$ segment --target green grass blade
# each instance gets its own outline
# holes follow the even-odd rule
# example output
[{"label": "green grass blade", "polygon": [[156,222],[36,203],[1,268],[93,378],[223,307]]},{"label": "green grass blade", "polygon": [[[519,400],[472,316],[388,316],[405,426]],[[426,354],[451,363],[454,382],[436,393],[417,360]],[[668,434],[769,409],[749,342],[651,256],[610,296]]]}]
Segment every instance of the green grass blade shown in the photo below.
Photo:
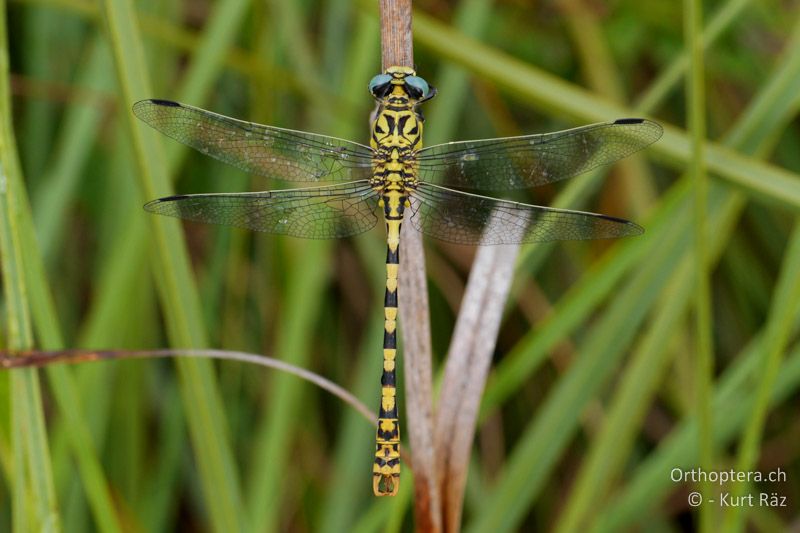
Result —
[{"label": "green grass blade", "polygon": [[[328,473],[331,481],[318,521],[319,531],[326,533],[335,533],[352,529],[359,509],[366,504],[372,496],[363,488],[369,486],[369,476],[374,454],[374,428],[365,422],[361,415],[353,411],[347,411],[340,425],[339,438],[333,458],[333,466]],[[375,403],[376,376],[380,375],[382,361],[375,355],[376,349],[374,339],[379,339],[383,328],[383,320],[376,306],[372,314],[373,318],[366,328],[358,359],[359,365],[355,372],[355,378],[352,383],[353,391],[367,406]]]},{"label": "green grass blade", "polygon": [[[292,432],[294,418],[300,416],[301,394],[307,385],[288,375],[274,374],[269,392],[268,410],[262,424],[257,429],[255,435],[255,457],[251,466],[252,477],[248,492],[248,515],[254,531],[275,531],[280,523],[282,483],[291,462]],[[296,244],[287,281],[287,308],[282,311],[282,323],[275,351],[282,360],[297,366],[307,367],[313,346],[311,332],[320,310],[319,297],[328,281],[327,270],[329,244],[325,241],[310,241]]]},{"label": "green grass blade", "polygon": [[[53,79],[58,77],[57,64],[50,51],[57,38],[70,39],[72,33],[69,27],[62,35],[59,31],[65,28],[58,28],[65,23],[57,14],[43,6],[28,6],[21,14],[20,30],[23,34],[40,36],[39,38],[28,39],[25,53],[23,57],[23,70],[28,77],[39,79]],[[40,184],[41,175],[51,151],[51,134],[55,127],[57,116],[57,109],[54,102],[38,99],[32,99],[23,107],[19,130],[21,153],[22,170],[31,178],[28,183]]]},{"label": "green grass blade", "polygon": [[214,3],[214,9],[209,17],[210,21],[192,55],[193,59],[191,66],[181,84],[178,96],[179,100],[189,103],[203,102],[210,89],[218,76],[231,46],[235,42],[252,0],[228,0]]},{"label": "green grass blade", "polygon": [[[206,361],[184,359],[177,362],[182,382],[181,389],[195,454],[198,459],[201,481],[213,528],[217,531],[243,531],[240,488],[221,405],[221,401],[211,365]],[[152,236],[156,248],[154,268],[171,344],[176,347],[204,347],[206,342],[199,302],[184,242],[177,222],[159,217],[150,217]],[[120,107],[125,110],[132,102],[152,96],[149,80],[144,61],[144,53],[132,4],[124,0],[109,0],[102,3],[120,88]],[[145,131],[145,126],[137,122],[131,113],[125,113],[140,175],[141,198],[153,198],[170,194],[165,158],[154,132]]]},{"label": "green grass blade", "polygon": [[[24,243],[20,223],[20,212],[23,208],[21,195],[23,183],[11,120],[11,102],[8,75],[10,71],[9,62],[6,7],[3,3],[0,7],[0,250],[2,256],[2,272],[7,310],[8,348],[12,350],[32,349],[34,343],[27,291],[26,269],[23,248],[36,245],[32,242]],[[11,375],[12,423],[14,458],[17,463],[12,491],[13,529],[20,532],[28,530],[60,531],[61,527],[48,451],[38,374],[34,369]]]},{"label": "green grass blade", "polygon": [[[713,447],[713,434],[711,404],[714,374],[710,273],[708,242],[706,237],[708,197],[708,177],[706,173],[704,158],[706,135],[705,76],[703,51],[701,39],[702,19],[702,3],[698,0],[685,0],[683,4],[684,14],[684,41],[690,57],[690,69],[686,84],[688,108],[688,123],[692,146],[688,172],[694,184],[693,229],[695,284],[695,328],[694,407],[697,413],[699,432],[700,467],[710,472],[714,469],[715,451]],[[708,504],[699,508],[699,529],[702,533],[711,531],[714,508]],[[706,480],[699,485],[701,494],[712,495],[712,484]]]},{"label": "green grass blade", "polygon": [[[124,237],[114,239],[103,270],[99,274],[98,290],[81,339],[80,346],[112,346],[118,343],[140,345],[143,335],[134,333],[129,339],[121,333],[130,331],[131,301],[142,302],[141,295],[146,286],[139,279],[146,267],[148,232],[146,225],[148,218],[141,210],[139,201],[132,210],[123,210],[132,220],[119,230]],[[244,20],[246,1],[232,0],[218,3],[215,8],[222,17],[215,17],[201,40],[185,77],[178,90],[178,98],[194,102],[202,101],[217,76],[225,58],[224,52],[236,37],[236,27]],[[177,481],[177,469],[168,461],[175,456],[169,453],[157,463],[165,467],[153,481],[154,489],[147,492],[147,509],[151,511],[143,519],[147,524],[164,528],[164,519],[171,518],[169,507],[175,500],[174,492],[169,490]],[[83,381],[85,395],[98,399],[88,407],[96,411],[108,401],[107,379],[112,375],[110,367],[104,366],[85,371],[90,381]],[[116,165],[107,174],[123,181],[130,170],[125,166],[130,158],[125,153],[113,158]],[[187,150],[171,150],[167,168],[174,170]],[[170,426],[169,435],[183,435],[172,430],[173,422]],[[129,113],[127,102],[122,115],[126,118]],[[173,438],[169,442],[183,446],[182,442]],[[176,450],[175,445],[165,445],[166,450]],[[90,418],[103,425],[96,414]],[[131,290],[139,295],[123,296]],[[176,419],[172,409],[171,420]],[[130,288],[121,292],[120,287]],[[129,196],[131,192],[126,192],[123,197]]]},{"label": "green grass blade", "polygon": [[[49,265],[57,251],[57,245],[62,242],[70,200],[74,196],[79,185],[100,127],[104,109],[99,105],[94,103],[77,105],[68,107],[59,131],[52,160],[41,179],[42,183],[33,198],[36,231],[45,260]],[[101,36],[97,35],[90,40],[85,60],[77,76],[77,82],[80,86],[102,91],[110,90],[114,84],[108,73],[112,66],[108,49]]]},{"label": "green grass blade", "polygon": [[[764,328],[764,343],[761,356],[763,369],[755,391],[750,416],[745,425],[736,460],[736,470],[742,472],[753,471],[759,458],[761,440],[770,403],[770,397],[775,386],[792,329],[800,313],[800,223],[796,223],[787,248],[780,277],[775,287],[769,319]],[[729,508],[725,518],[725,531],[742,531],[744,527],[741,508]],[[731,491],[731,500],[735,501],[742,494],[745,487],[735,485]]]},{"label": "green grass blade", "polygon": [[566,337],[607,297],[628,271],[644,257],[653,252],[670,233],[670,221],[683,219],[689,215],[686,204],[689,193],[689,181],[685,180],[672,187],[662,200],[660,208],[646,224],[648,230],[641,242],[634,240],[623,241],[615,245],[616,250],[609,252],[587,271],[585,275],[565,294],[555,306],[554,312],[523,337],[497,366],[487,385],[482,407],[482,416],[503,403],[522,386],[525,380],[545,358],[549,350]]}]

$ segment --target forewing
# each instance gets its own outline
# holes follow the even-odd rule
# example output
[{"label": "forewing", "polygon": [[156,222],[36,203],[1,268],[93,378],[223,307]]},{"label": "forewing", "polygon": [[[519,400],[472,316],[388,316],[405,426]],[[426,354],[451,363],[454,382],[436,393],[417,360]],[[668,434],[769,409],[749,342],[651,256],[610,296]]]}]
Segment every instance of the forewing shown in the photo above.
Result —
[{"label": "forewing", "polygon": [[134,114],[149,125],[170,137],[203,153],[248,172],[286,181],[314,182],[321,181],[350,182],[368,178],[371,173],[372,150],[365,145],[332,137],[262,125],[238,120],[184,104],[162,100],[142,100],[133,105]]},{"label": "forewing", "polygon": [[245,193],[221,193],[172,196],[152,201],[145,205],[146,211],[194,221],[237,227],[276,234],[315,239],[339,238],[357,234],[371,229],[377,222],[376,213],[377,199],[373,191],[366,181],[324,187]]},{"label": "forewing", "polygon": [[478,190],[507,190],[534,187],[564,179],[583,173],[602,165],[609,164],[644,148],[660,138],[664,130],[658,123],[642,119],[623,119],[613,122],[595,124],[559,132],[504,138],[446,143],[422,149],[418,152],[419,176],[422,181],[451,187]]},{"label": "forewing", "polygon": [[581,240],[614,238],[642,234],[642,228],[632,222],[599,214],[543,207],[485,197],[423,183],[411,194],[411,224],[422,233],[433,238],[457,244],[476,245],[529,243],[568,240]]}]

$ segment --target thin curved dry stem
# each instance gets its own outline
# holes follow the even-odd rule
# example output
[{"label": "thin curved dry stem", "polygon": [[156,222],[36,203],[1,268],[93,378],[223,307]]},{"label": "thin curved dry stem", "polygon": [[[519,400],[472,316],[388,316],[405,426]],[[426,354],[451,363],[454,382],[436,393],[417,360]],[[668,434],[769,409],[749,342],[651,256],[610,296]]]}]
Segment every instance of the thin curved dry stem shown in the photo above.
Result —
[{"label": "thin curved dry stem", "polygon": [[148,350],[75,350],[47,351],[30,351],[20,352],[0,351],[0,368],[9,369],[34,367],[38,368],[54,364],[74,364],[94,361],[124,359],[184,357],[230,360],[254,364],[282,371],[296,376],[316,385],[337,397],[352,407],[367,419],[371,424],[376,425],[376,413],[372,411],[351,393],[339,385],[321,376],[310,371],[271,357],[246,352],[211,349],[170,349]]},{"label": "thin curved dry stem", "polygon": [[470,275],[448,353],[436,419],[436,449],[441,469],[439,483],[444,499],[443,517],[446,531],[459,531],[469,460],[476,429],[479,405],[488,375],[502,319],[504,306],[509,293],[519,246],[484,246],[479,248]]}]

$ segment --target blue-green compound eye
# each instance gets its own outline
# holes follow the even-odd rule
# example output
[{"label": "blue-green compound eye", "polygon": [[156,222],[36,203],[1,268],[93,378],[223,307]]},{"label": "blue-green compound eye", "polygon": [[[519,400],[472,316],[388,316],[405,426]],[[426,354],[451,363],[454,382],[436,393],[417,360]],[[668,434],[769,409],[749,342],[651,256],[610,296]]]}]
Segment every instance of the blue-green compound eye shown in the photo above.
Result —
[{"label": "blue-green compound eye", "polygon": [[376,88],[386,84],[392,80],[392,76],[388,74],[380,74],[373,77],[369,84],[369,91],[374,94]]},{"label": "blue-green compound eye", "polygon": [[423,98],[427,97],[430,91],[429,85],[423,78],[416,76],[407,76],[405,79],[406,84],[415,89],[421,93],[420,97]]}]

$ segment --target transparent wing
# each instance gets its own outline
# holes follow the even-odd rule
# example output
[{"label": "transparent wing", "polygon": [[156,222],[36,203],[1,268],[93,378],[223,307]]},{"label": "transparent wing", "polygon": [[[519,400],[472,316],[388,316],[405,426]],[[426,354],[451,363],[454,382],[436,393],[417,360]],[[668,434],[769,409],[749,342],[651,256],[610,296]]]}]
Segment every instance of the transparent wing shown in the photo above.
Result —
[{"label": "transparent wing", "polygon": [[371,229],[376,223],[377,197],[366,181],[322,187],[246,193],[221,193],[171,196],[149,202],[143,207],[150,212],[194,221],[232,226],[276,234],[315,239],[338,238],[357,234]]},{"label": "transparent wing", "polygon": [[262,125],[238,120],[184,104],[163,100],[142,100],[133,105],[135,115],[149,125],[174,139],[203,153],[248,172],[282,180],[307,182],[328,181],[349,182],[368,178],[371,173],[372,149],[362,144],[332,137]]},{"label": "transparent wing", "polygon": [[423,183],[411,194],[411,224],[418,230],[428,236],[451,243],[471,245],[492,244],[506,244],[614,238],[641,234],[643,229],[632,222],[599,214],[549,208],[496,199],[448,189]]},{"label": "transparent wing", "polygon": [[661,137],[663,130],[658,123],[642,119],[621,119],[614,122],[595,124],[559,132],[505,138],[447,143],[424,148],[418,152],[419,176],[422,181],[457,188],[485,190],[507,190],[534,187],[571,177],[623,158],[653,143]]}]

